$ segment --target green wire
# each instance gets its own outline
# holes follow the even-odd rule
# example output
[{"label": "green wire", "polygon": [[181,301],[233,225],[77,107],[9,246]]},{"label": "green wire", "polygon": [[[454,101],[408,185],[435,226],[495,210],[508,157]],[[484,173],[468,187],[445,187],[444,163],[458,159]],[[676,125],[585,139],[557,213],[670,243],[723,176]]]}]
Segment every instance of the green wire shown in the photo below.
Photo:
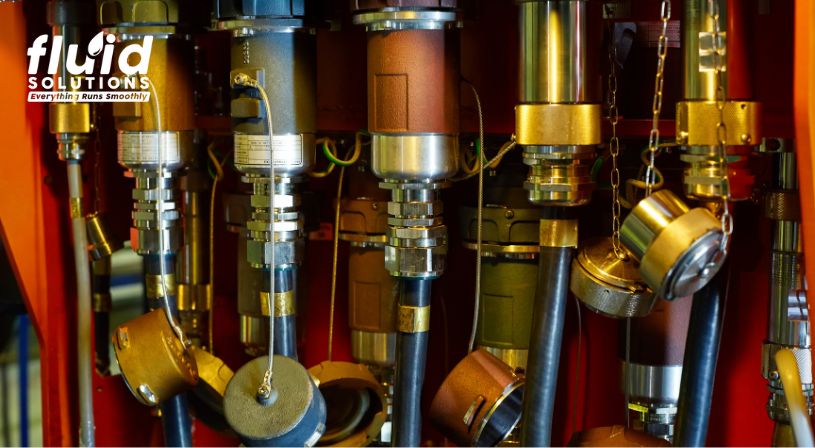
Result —
[{"label": "green wire", "polygon": [[334,156],[329,149],[326,140],[322,144],[322,146],[324,155],[328,158],[330,162],[336,165],[343,167],[347,167],[353,164],[346,161],[343,161]]}]

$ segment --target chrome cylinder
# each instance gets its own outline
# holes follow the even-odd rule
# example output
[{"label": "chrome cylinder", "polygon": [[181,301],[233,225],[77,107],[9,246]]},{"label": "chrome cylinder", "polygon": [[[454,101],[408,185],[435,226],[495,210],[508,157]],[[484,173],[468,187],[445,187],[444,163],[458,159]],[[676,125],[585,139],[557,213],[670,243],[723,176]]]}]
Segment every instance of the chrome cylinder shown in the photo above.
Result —
[{"label": "chrome cylinder", "polygon": [[[712,36],[715,24],[711,18],[708,9],[709,0],[690,0],[683,2],[682,35],[681,47],[683,51],[683,75],[684,96],[686,100],[714,101],[716,99],[715,74],[713,68],[714,62],[711,50]],[[726,0],[713,0],[719,3],[719,29],[724,34],[727,29],[727,21],[728,13]],[[722,37],[719,45],[720,49],[726,47],[726,37]],[[721,87],[727,92],[726,76],[723,76],[725,84]]]},{"label": "chrome cylinder", "polygon": [[623,386],[629,395],[628,409],[632,428],[669,441],[673,438],[682,370],[682,365],[669,365],[657,366],[623,362]]},{"label": "chrome cylinder", "polygon": [[[567,1],[520,1],[519,8],[520,53],[519,58],[519,103],[544,109],[548,105],[566,104],[573,105],[591,103],[593,99],[589,93],[591,87],[588,51],[586,2],[582,0]],[[573,206],[585,204],[589,201],[593,187],[586,161],[594,156],[594,146],[577,141],[565,145],[545,141],[529,142],[522,136],[524,163],[530,166],[530,172],[524,187],[529,191],[529,199],[533,204],[544,205]],[[599,122],[599,116],[588,115],[593,122],[595,117],[598,123],[585,123],[579,112],[570,110],[560,116],[561,122],[549,124],[557,126],[571,126],[564,123],[576,122],[574,126],[596,126]],[[529,128],[529,124],[515,123],[519,130]]]},{"label": "chrome cylinder", "polygon": [[[682,32],[684,101],[712,102],[717,100],[716,86],[717,82],[714,67],[715,61],[712,49],[712,36],[715,24],[711,18],[708,9],[709,0],[692,0],[683,3]],[[719,199],[727,193],[723,180],[728,174],[722,165],[717,146],[686,146],[680,159],[687,164],[684,173],[683,182],[687,196],[701,200],[710,199]],[[721,33],[719,48],[726,48],[727,12],[727,0],[713,0],[719,3],[719,29]],[[721,79],[724,96],[721,100],[727,101],[727,70],[722,73]],[[726,64],[726,51],[722,59],[722,64]],[[710,126],[717,125],[711,122]]]},{"label": "chrome cylinder", "polygon": [[590,102],[587,90],[589,83],[587,66],[588,54],[586,37],[588,21],[585,0],[559,1],[522,1],[519,5],[519,29],[521,41],[519,57],[521,61],[519,85],[520,89],[520,102],[525,103],[581,103]]},{"label": "chrome cylinder", "polygon": [[720,255],[722,232],[720,221],[708,210],[703,208],[689,209],[681,200],[668,190],[661,190],[640,201],[622,223],[620,237],[622,243],[639,263],[642,279],[657,295],[669,300],[690,295],[702,288],[719,270],[724,260]]},{"label": "chrome cylinder", "polygon": [[795,156],[793,152],[782,152],[774,156],[776,159],[772,189],[767,192],[765,203],[774,205],[767,207],[766,214],[772,221],[773,228],[770,273],[769,309],[767,337],[762,347],[762,375],[768,382],[770,394],[766,408],[769,416],[778,425],[789,424],[790,418],[787,402],[775,363],[775,355],[779,350],[790,349],[796,358],[802,386],[810,414],[815,406],[813,402],[812,354],[809,311],[806,298],[807,293],[803,270],[803,256],[800,217],[798,206],[798,187]]}]

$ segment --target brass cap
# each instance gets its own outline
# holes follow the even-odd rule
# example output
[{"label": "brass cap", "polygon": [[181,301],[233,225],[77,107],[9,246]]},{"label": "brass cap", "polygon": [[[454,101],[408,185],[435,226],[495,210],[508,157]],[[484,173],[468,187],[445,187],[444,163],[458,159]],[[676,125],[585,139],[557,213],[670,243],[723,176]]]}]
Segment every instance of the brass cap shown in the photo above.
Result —
[{"label": "brass cap", "polygon": [[114,351],[125,383],[137,400],[146,405],[153,406],[195,385],[199,379],[196,361],[176,335],[169,323],[162,309],[156,309],[117,327],[112,338]]},{"label": "brass cap", "polygon": [[365,365],[346,362],[325,361],[310,368],[309,372],[317,384],[326,402],[327,409],[326,430],[319,442],[320,445],[342,446],[366,446],[375,440],[387,417],[387,403],[382,386]]}]

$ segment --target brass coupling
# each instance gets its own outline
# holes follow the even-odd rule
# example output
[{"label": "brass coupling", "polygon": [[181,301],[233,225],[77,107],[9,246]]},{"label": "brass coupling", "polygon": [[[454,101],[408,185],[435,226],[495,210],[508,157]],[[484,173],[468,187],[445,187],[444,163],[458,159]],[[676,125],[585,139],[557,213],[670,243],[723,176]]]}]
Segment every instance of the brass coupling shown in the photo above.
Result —
[{"label": "brass coupling", "polygon": [[90,133],[92,129],[91,110],[89,103],[51,103],[49,106],[49,129],[51,133],[56,134],[67,133],[86,134]]},{"label": "brass coupling", "polygon": [[764,195],[763,201],[764,205],[764,214],[769,219],[777,221],[800,221],[801,217],[799,196],[797,191],[791,190],[769,190]]},{"label": "brass coupling", "polygon": [[[274,302],[273,304],[275,317],[282,317],[294,315],[296,314],[296,310],[294,290],[289,290],[289,291],[278,293],[274,293]],[[270,316],[270,296],[269,292],[260,292],[261,309],[263,316]]]},{"label": "brass coupling", "polygon": [[582,146],[595,145],[601,143],[601,108],[599,104],[522,104],[515,107],[516,117],[516,142],[521,146],[538,145],[548,145],[555,146],[578,145]]},{"label": "brass coupling", "polygon": [[159,299],[166,296],[175,296],[177,290],[175,274],[171,273],[170,274],[160,275],[145,275],[146,298],[150,299]]},{"label": "brass coupling", "polygon": [[578,245],[578,221],[570,219],[540,219],[540,234],[539,239],[541,247],[569,247],[576,248]]},{"label": "brass coupling", "polygon": [[430,328],[430,306],[413,306],[399,305],[398,322],[398,328],[401,333],[413,333],[428,332]]},{"label": "brass coupling", "polygon": [[[677,103],[676,116],[676,140],[678,144],[690,146],[715,146],[720,143],[716,123],[720,122],[720,112],[715,101],[683,101]],[[763,137],[760,125],[761,109],[761,103],[748,101],[726,101],[723,109],[724,124],[726,128],[725,145],[729,146],[746,145],[759,145]]]},{"label": "brass coupling", "polygon": [[[94,260],[99,260],[106,257],[110,257],[113,253],[121,247],[121,243],[111,237],[104,216],[100,212],[95,212],[85,216],[88,238],[88,250]],[[81,213],[81,204],[78,209]]]},{"label": "brass coupling", "polygon": [[521,104],[516,107],[516,142],[523,147],[523,162],[531,168],[524,187],[529,193],[529,199],[533,204],[572,206],[583,205],[589,201],[594,187],[590,174],[590,164],[585,162],[594,157],[594,146],[601,142],[600,115],[600,104]]}]

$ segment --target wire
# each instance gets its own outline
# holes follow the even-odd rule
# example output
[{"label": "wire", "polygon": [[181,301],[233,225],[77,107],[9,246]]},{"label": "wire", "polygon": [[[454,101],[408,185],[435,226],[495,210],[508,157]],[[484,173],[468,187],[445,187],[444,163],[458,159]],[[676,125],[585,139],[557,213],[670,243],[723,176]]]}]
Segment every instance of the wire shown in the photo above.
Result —
[{"label": "wire", "polygon": [[[344,167],[350,166],[357,161],[361,153],[361,133],[357,132],[355,135],[354,151],[350,159],[344,160],[339,159],[336,155],[336,144],[333,139],[326,138],[322,139],[322,147],[324,155],[334,164]],[[329,147],[333,148],[333,152]]]},{"label": "wire", "polygon": [[332,270],[330,300],[328,346],[328,353],[327,357],[329,361],[333,360],[333,345],[334,323],[335,308],[336,286],[338,258],[338,246],[341,206],[342,190],[345,170],[346,166],[341,166],[337,184],[337,189],[334,226],[333,233],[333,247]]},{"label": "wire", "polygon": [[[485,164],[485,168],[494,169],[499,165],[505,155],[516,146],[516,142],[514,136],[512,136],[511,140],[503,144],[496,155]],[[459,182],[470,178],[479,173],[476,171],[471,174],[466,175],[461,177],[452,179],[453,182]]]},{"label": "wire", "polygon": [[208,287],[210,296],[212,301],[208,315],[208,340],[208,349],[210,353],[214,353],[214,254],[214,233],[215,221],[216,195],[217,187],[220,180],[224,177],[223,166],[231,155],[228,154],[219,162],[214,152],[215,144],[215,140],[207,146],[207,153],[216,171],[216,175],[213,179],[211,190],[209,217],[209,283]]},{"label": "wire", "polygon": [[[475,291],[473,316],[471,332],[468,345],[468,352],[474,351],[480,308],[481,281],[482,242],[483,220],[483,211],[484,165],[483,163],[484,159],[483,150],[477,150],[478,182],[478,196],[477,215],[476,256]],[[472,83],[465,81],[470,87],[475,98],[478,111],[479,125],[479,142],[483,143],[484,139],[483,113],[480,98],[476,88]]]},{"label": "wire", "polygon": [[275,245],[276,241],[275,230],[275,224],[276,220],[275,211],[275,178],[273,132],[273,124],[271,113],[272,113],[268,96],[264,89],[254,80],[254,86],[258,91],[262,98],[266,112],[267,125],[269,137],[269,148],[270,152],[269,161],[269,170],[270,170],[268,194],[269,194],[269,214],[271,226],[270,231],[271,235],[270,274],[269,301],[269,331],[268,364],[267,371],[264,376],[264,380],[258,392],[265,392],[264,386],[268,387],[269,395],[271,391],[273,368],[273,357],[275,317],[274,306],[275,282]]},{"label": "wire", "polygon": [[[155,86],[149,78],[145,78],[150,89],[153,102],[153,116],[157,133],[158,143],[158,162],[157,179],[156,183],[157,187],[157,214],[159,221],[163,216],[163,202],[164,194],[163,190],[164,158],[165,141],[162,134],[162,129],[161,114],[159,100]],[[171,309],[169,297],[169,292],[166,281],[166,269],[165,250],[166,244],[164,232],[159,232],[159,265],[161,288],[161,294],[163,298],[164,309],[167,320],[183,345],[188,345],[183,332],[176,322]]]},{"label": "wire", "polygon": [[267,369],[257,392],[258,396],[264,398],[269,398],[272,393],[272,378],[273,374],[275,314],[274,310],[275,278],[275,226],[276,219],[275,212],[275,176],[273,135],[274,137],[272,114],[269,98],[265,90],[256,79],[250,77],[244,73],[240,73],[233,78],[234,84],[251,87],[257,90],[261,97],[266,111],[267,128],[269,139],[269,186],[268,190],[269,200],[269,214],[271,241],[270,259],[269,263],[270,269],[269,305],[269,326],[268,359]]}]

